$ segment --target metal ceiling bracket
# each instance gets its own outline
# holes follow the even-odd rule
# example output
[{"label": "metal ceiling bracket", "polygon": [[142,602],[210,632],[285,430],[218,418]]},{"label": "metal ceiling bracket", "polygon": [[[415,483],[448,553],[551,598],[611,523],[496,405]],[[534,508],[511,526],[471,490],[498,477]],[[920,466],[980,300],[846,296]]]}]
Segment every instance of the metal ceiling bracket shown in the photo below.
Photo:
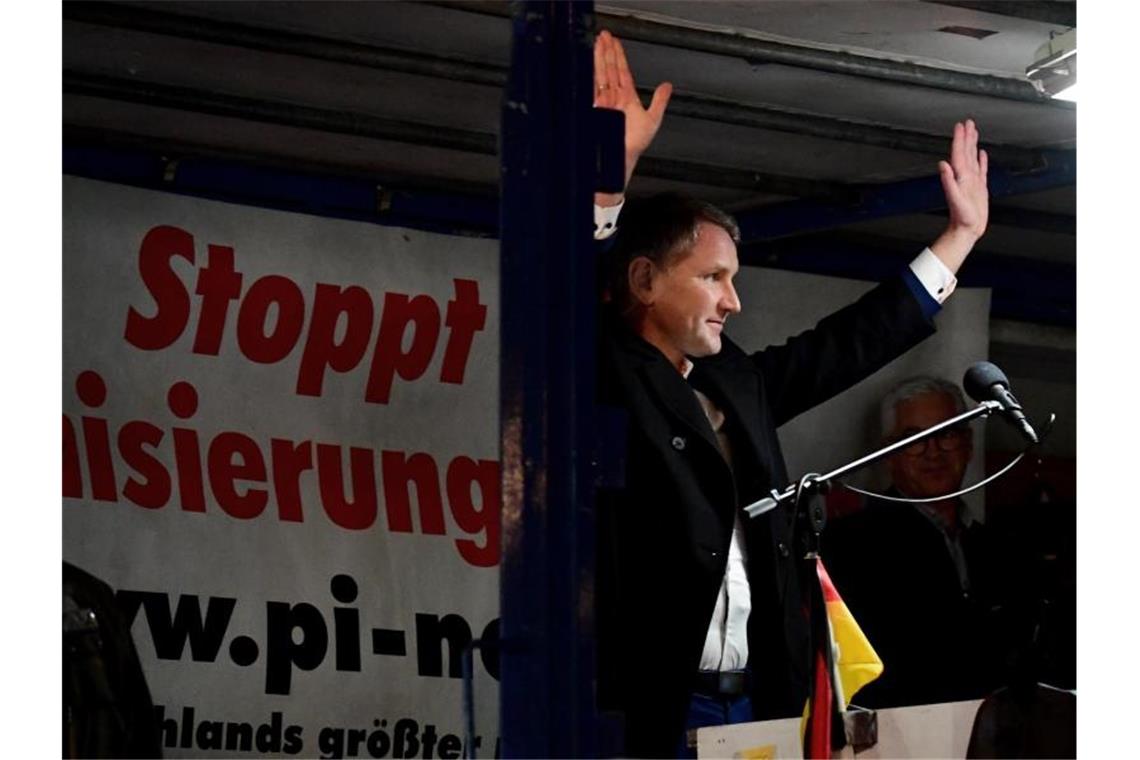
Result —
[{"label": "metal ceiling bracket", "polygon": [[[65,3],[62,12],[65,20],[304,57],[376,69],[500,88],[506,83],[507,69],[499,65],[452,55],[447,56],[331,38],[313,34],[212,19],[193,15],[106,2],[98,3]],[[670,103],[670,113],[684,117],[927,154],[944,156],[949,142],[945,136],[790,109],[768,104],[744,103],[698,93],[675,91]],[[985,144],[994,162],[1013,169],[1033,168],[1041,164],[1038,151],[1013,145]],[[819,192],[794,192],[780,193],[802,197],[815,197]],[[643,87],[642,94],[648,98],[652,91]]]},{"label": "metal ceiling bracket", "polygon": [[[744,59],[751,62],[771,63],[926,87],[1071,109],[1072,104],[1043,97],[1029,82],[1022,79],[966,72],[907,61],[875,57],[757,38],[723,31],[713,31],[609,12],[598,12],[599,27],[604,27],[623,39]],[[433,5],[494,16],[505,16],[504,4],[482,0],[431,0]]]}]

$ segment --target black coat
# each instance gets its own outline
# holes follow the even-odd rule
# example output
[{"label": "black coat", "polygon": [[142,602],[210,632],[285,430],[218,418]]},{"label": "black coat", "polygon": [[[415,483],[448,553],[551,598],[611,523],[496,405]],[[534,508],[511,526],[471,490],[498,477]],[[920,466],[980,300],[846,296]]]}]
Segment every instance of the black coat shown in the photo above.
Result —
[{"label": "black coat", "polygon": [[[603,400],[629,414],[624,487],[599,493],[597,609],[600,706],[624,712],[628,755],[672,756],[675,752],[712,612],[725,570],[735,511],[788,482],[775,428],[861,380],[935,331],[901,277],[883,284],[785,344],[748,355],[726,338],[718,355],[697,360],[687,383],[661,352],[636,335],[611,314],[604,317],[599,365]],[[808,637],[788,511],[780,507],[756,519],[743,518],[752,604],[748,630],[754,704],[758,720],[801,713],[808,685]],[[724,412],[736,467],[732,470],[723,457],[692,388],[700,389]]]},{"label": "black coat", "polygon": [[73,565],[63,561],[63,657],[62,661],[63,689],[63,758],[84,757],[158,758],[162,753],[159,730],[150,694],[130,631],[116,602],[114,591],[106,583]]}]

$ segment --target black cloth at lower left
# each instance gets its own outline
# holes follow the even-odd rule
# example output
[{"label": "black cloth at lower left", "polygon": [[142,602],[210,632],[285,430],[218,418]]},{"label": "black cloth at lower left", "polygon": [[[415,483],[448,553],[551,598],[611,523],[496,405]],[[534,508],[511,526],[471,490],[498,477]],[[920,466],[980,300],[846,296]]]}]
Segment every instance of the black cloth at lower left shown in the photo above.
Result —
[{"label": "black cloth at lower left", "polygon": [[63,562],[63,757],[162,757],[154,707],[130,633],[116,605],[113,589],[101,580],[68,563]]}]

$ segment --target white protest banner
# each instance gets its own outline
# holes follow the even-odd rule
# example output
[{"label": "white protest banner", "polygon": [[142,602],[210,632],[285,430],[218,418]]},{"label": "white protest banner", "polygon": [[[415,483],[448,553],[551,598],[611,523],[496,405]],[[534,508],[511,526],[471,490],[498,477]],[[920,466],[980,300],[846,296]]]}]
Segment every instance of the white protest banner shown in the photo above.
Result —
[{"label": "white protest banner", "polygon": [[[167,757],[249,756],[458,757],[462,751],[461,652],[472,639],[497,640],[499,607],[498,242],[234,205],[66,176],[64,180],[63,453],[64,558],[104,579],[120,592],[159,714]],[[750,351],[790,334],[856,297],[866,284],[748,268],[737,278],[746,311],[734,320],[733,335]],[[862,449],[865,411],[887,381],[879,376],[782,430],[793,473],[824,443],[831,464]],[[962,292],[940,317],[944,332],[902,361],[909,371],[952,372],[985,354],[988,293]],[[497,750],[497,652],[492,646],[474,654],[477,756],[491,756]],[[850,427],[820,436],[817,415],[835,414],[836,403]],[[793,304],[810,302],[818,314],[798,314]]]},{"label": "white protest banner", "polygon": [[[497,639],[500,484],[498,457],[498,242],[275,211],[65,177],[63,247],[63,557],[113,585],[131,626],[157,710],[165,754],[170,757],[248,756],[459,757],[463,749],[461,651],[473,639]],[[497,653],[492,647],[474,653],[477,756],[491,756],[497,749]]]}]

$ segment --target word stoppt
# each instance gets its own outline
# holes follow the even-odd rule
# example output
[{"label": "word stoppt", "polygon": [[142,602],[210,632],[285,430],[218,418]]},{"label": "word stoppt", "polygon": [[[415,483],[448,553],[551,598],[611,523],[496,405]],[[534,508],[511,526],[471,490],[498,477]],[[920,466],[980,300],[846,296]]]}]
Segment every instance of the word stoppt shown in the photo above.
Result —
[{"label": "word stoppt", "polygon": [[172,346],[190,326],[194,297],[200,300],[191,351],[203,355],[218,355],[230,320],[231,305],[236,302],[236,343],[243,356],[256,363],[274,364],[291,355],[298,344],[303,344],[295,390],[298,395],[321,397],[327,370],[348,374],[367,360],[366,402],[388,404],[396,377],[410,383],[426,373],[446,330],[439,382],[462,384],[475,335],[485,327],[487,308],[480,301],[477,281],[454,278],[454,296],[443,311],[432,296],[386,292],[378,308],[367,288],[318,283],[308,297],[296,283],[282,275],[264,275],[245,286],[245,277],[236,267],[233,247],[208,244],[205,265],[199,268],[192,293],[173,266],[175,257],[196,264],[194,235],[176,226],[160,225],[149,230],[140,245],[138,262],[141,279],[156,304],[151,315],[132,307],[127,314],[125,340],[140,350],[160,350]]}]

